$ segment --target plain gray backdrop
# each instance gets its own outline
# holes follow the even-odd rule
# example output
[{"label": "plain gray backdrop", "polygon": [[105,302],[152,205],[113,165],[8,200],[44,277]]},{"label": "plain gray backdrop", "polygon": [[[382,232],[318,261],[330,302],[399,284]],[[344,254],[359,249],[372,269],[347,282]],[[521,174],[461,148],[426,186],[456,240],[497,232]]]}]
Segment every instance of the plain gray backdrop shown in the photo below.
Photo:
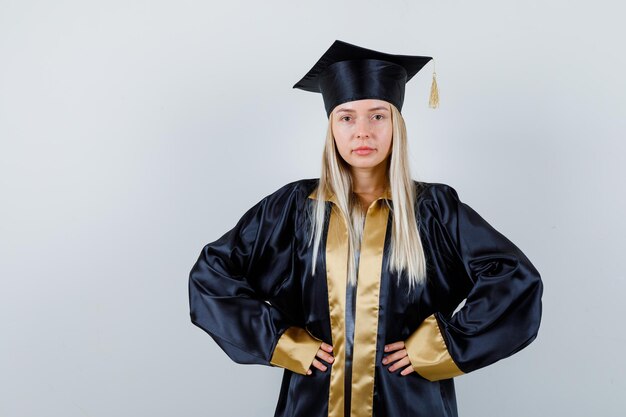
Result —
[{"label": "plain gray backdrop", "polygon": [[414,179],[452,184],[461,198],[521,248],[539,270],[544,281],[543,319],[537,340],[516,355],[455,379],[460,416],[622,416],[624,381],[624,273],[626,112],[623,7],[620,2],[524,1],[230,1],[0,1],[0,417],[273,416],[283,369],[232,363],[207,334],[189,322],[187,277],[203,246],[229,230],[250,206],[289,181],[318,177],[327,121],[321,95],[291,89],[335,39],[391,53],[434,56],[441,97],[440,109],[427,108],[432,62],[408,83],[402,112],[407,122]]}]

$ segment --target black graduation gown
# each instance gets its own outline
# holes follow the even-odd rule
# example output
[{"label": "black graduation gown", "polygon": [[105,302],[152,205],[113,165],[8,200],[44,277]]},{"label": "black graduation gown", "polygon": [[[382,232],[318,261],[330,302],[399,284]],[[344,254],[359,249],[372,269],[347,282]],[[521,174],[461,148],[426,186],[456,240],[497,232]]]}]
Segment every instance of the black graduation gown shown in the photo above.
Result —
[{"label": "black graduation gown", "polygon": [[[541,319],[543,286],[540,275],[522,251],[461,200],[451,185],[413,181],[418,195],[415,208],[427,262],[428,280],[409,296],[405,276],[397,283],[398,274],[387,269],[393,205],[389,191],[371,205],[367,213],[359,261],[358,284],[353,292],[346,286],[347,230],[334,209],[334,195],[327,199],[325,224],[315,276],[311,276],[313,245],[308,246],[308,205],[313,203],[318,179],[303,179],[284,185],[251,207],[231,230],[203,248],[189,275],[189,297],[191,322],[206,331],[233,361],[243,364],[259,364],[284,368],[275,417],[419,417],[458,416],[453,378],[477,370],[520,351],[536,338]],[[381,363],[384,345],[403,340],[414,371],[404,377]],[[335,361],[323,372],[310,365],[323,341],[334,346]],[[310,366],[312,375],[305,375]]]}]

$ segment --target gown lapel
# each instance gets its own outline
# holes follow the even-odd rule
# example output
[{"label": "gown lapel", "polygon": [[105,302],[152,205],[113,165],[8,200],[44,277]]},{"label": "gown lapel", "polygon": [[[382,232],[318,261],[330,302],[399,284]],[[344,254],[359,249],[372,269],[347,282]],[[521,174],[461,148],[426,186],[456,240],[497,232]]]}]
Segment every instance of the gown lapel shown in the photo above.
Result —
[{"label": "gown lapel", "polygon": [[[328,417],[371,417],[373,412],[373,398],[375,377],[379,311],[380,282],[389,212],[389,208],[384,199],[392,200],[390,192],[388,188],[384,194],[371,204],[366,214],[359,259],[356,293],[356,300],[351,300],[351,289],[348,285],[347,276],[348,254],[348,230],[344,219],[340,212],[335,194],[331,194],[325,200],[332,202],[326,244],[326,272],[333,351],[335,360],[331,368],[328,410]],[[308,197],[313,199],[317,198],[316,189]],[[346,338],[346,329],[351,330]],[[354,313],[350,307],[354,304]]]}]

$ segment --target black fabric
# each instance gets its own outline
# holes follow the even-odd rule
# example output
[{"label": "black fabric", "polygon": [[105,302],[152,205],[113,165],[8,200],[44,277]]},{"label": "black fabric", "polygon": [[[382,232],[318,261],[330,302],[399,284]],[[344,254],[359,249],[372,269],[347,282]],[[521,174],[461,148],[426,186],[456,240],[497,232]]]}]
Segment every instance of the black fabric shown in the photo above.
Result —
[{"label": "black fabric", "polygon": [[337,39],[304,77],[292,87],[311,92],[318,92],[322,94],[325,108],[328,116],[337,105],[351,101],[363,99],[380,99],[392,103],[401,111],[404,99],[405,84],[432,58],[425,56],[394,55],[357,46]]},{"label": "black fabric", "polygon": [[[353,352],[355,328],[356,306],[356,298],[358,283],[358,278],[356,285],[351,285],[347,279],[346,288],[346,300],[345,323],[345,360],[346,364],[345,369],[346,370],[344,382],[345,388],[344,392],[345,396],[344,405],[345,415],[350,415],[351,399],[351,390],[353,366]],[[357,253],[357,265],[359,265],[359,259],[360,249]],[[358,268],[357,270],[357,278],[358,276]]]},{"label": "black fabric", "polygon": [[[428,280],[409,296],[406,277],[388,269],[392,213],[388,217],[381,280],[373,409],[376,417],[411,416],[415,417],[458,416],[453,379],[430,381],[415,372],[402,376],[381,363],[384,345],[407,339],[429,315],[435,314],[451,357],[463,372],[468,373],[494,363],[521,350],[537,337],[541,319],[543,284],[539,273],[522,251],[459,198],[455,189],[446,184],[414,182],[418,196],[415,207],[428,268]],[[290,325],[305,327],[312,335],[332,345],[325,259],[325,241],[328,230],[327,215],[315,277],[311,275],[313,246],[308,245],[307,211],[314,200],[308,198],[319,179],[304,179],[287,184],[264,198],[247,211],[235,226],[218,239],[205,245],[189,276],[189,297],[191,321],[210,335],[231,359],[238,363],[269,365],[277,340]],[[285,369],[274,417],[327,417],[332,363],[325,372],[312,367],[312,375],[301,375]],[[456,314],[451,315],[463,299],[465,303]]]}]

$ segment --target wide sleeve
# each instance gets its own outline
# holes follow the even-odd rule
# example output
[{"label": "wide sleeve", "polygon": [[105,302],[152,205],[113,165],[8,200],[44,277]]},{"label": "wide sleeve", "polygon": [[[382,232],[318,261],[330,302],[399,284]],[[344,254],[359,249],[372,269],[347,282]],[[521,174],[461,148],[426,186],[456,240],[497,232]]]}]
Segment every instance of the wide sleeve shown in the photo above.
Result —
[{"label": "wide sleeve", "polygon": [[207,332],[230,358],[237,363],[278,366],[305,375],[316,354],[321,342],[310,334],[287,309],[272,305],[270,301],[285,281],[293,278],[294,248],[297,194],[293,186],[285,186],[264,198],[245,213],[233,228],[218,239],[205,245],[189,274],[189,295],[190,315],[192,323]]},{"label": "wide sleeve", "polygon": [[432,381],[450,378],[471,372],[514,354],[528,345],[536,338],[541,321],[543,284],[539,272],[519,248],[493,227],[468,205],[460,201],[456,191],[447,184],[435,184],[430,191],[433,197],[434,225],[432,233],[438,241],[437,247],[449,253],[444,255],[450,265],[457,263],[460,268],[450,268],[455,272],[445,275],[445,285],[458,294],[465,295],[465,303],[454,315],[452,311],[437,311],[427,317],[404,343],[413,369],[425,378]]}]

